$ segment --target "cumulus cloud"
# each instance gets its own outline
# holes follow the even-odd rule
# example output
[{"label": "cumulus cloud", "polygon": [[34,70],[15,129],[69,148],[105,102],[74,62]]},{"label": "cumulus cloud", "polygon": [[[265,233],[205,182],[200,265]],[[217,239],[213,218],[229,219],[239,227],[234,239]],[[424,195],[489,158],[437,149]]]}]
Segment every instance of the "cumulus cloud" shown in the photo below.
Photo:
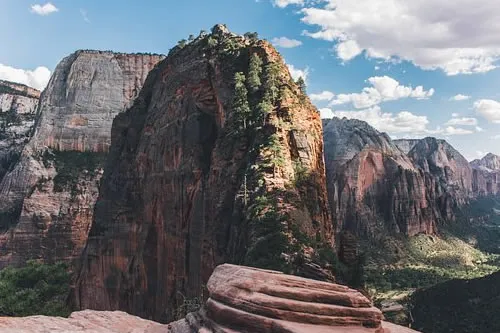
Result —
[{"label": "cumulus cloud", "polygon": [[287,64],[287,66],[293,79],[296,80],[300,77],[302,77],[306,81],[309,73],[309,68],[307,67],[304,69],[300,69],[295,67],[291,64]]},{"label": "cumulus cloud", "polygon": [[331,113],[333,116],[341,118],[345,117],[349,119],[357,119],[364,120],[379,131],[391,133],[428,133],[427,125],[430,123],[426,116],[419,116],[407,111],[403,111],[398,113],[383,112],[379,106],[375,106],[367,109],[356,111],[336,111],[326,108],[320,110],[322,115]]},{"label": "cumulus cloud", "polygon": [[49,69],[42,66],[38,67],[34,70],[29,70],[17,69],[6,65],[0,64],[0,79],[23,84],[34,88],[39,90],[43,90],[46,86],[50,78],[51,73]]},{"label": "cumulus cloud", "polygon": [[500,134],[496,135],[495,135],[491,137],[492,139],[496,140],[500,140]]},{"label": "cumulus cloud", "polygon": [[470,96],[461,94],[458,94],[450,98],[450,101],[461,101],[470,99]]},{"label": "cumulus cloud", "polygon": [[476,126],[478,125],[478,121],[476,118],[472,118],[464,117],[460,118],[457,116],[453,116],[452,114],[452,119],[451,119],[444,125],[455,126]]},{"label": "cumulus cloud", "polygon": [[273,0],[280,8],[292,3],[306,6],[301,10],[302,22],[312,27],[304,34],[315,38],[335,42],[337,55],[345,62],[362,53],[368,57],[387,61],[407,60],[426,70],[442,69],[447,75],[466,74],[486,72],[496,68],[496,61],[500,60],[500,44],[498,2],[490,0],[421,0],[417,1],[407,0],[330,0],[307,2],[300,0]]},{"label": "cumulus cloud", "polygon": [[332,100],[335,95],[332,92],[328,91],[322,91],[321,93],[315,94],[310,94],[310,96],[309,96],[312,101],[328,101]]},{"label": "cumulus cloud", "polygon": [[500,124],[500,102],[493,100],[486,99],[482,99],[475,102],[473,108],[474,106],[475,111],[490,122]]},{"label": "cumulus cloud", "polygon": [[474,134],[475,130],[466,129],[453,126],[439,127],[433,129],[429,128],[429,121],[427,116],[419,115],[406,111],[402,111],[397,113],[387,112],[383,112],[379,105],[366,109],[354,111],[339,111],[328,108],[324,108],[320,109],[321,118],[330,118],[334,117],[363,120],[381,132],[385,132],[392,136],[397,135],[402,137],[406,136],[417,137],[422,137],[430,135],[440,135],[444,136],[463,135]]},{"label": "cumulus cloud", "polygon": [[282,8],[284,8],[288,6],[289,5],[297,5],[302,6],[305,4],[305,0],[272,0],[272,3],[276,6]]},{"label": "cumulus cloud", "polygon": [[401,85],[397,80],[387,76],[380,77],[371,77],[366,81],[373,86],[364,88],[361,93],[339,94],[331,101],[331,105],[339,105],[348,103],[352,103],[354,107],[358,109],[371,107],[385,101],[397,100],[404,98],[427,99],[431,97],[435,92],[433,88],[427,91],[421,86],[414,87]]},{"label": "cumulus cloud", "polygon": [[34,5],[31,6],[31,12],[40,15],[45,16],[59,11],[59,9],[51,3],[49,2],[43,5],[38,4]]},{"label": "cumulus cloud", "polygon": [[302,45],[302,42],[298,40],[292,39],[286,38],[288,37],[278,37],[280,38],[276,38],[272,39],[272,43],[277,46],[279,47],[286,48],[294,48],[299,46]]}]

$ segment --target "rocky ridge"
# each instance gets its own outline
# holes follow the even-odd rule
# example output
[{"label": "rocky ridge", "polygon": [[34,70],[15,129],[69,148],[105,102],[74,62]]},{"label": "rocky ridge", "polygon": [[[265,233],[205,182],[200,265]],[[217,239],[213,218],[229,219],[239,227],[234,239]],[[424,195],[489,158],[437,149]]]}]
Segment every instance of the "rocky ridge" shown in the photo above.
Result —
[{"label": "rocky ridge", "polygon": [[93,207],[98,195],[98,186],[110,142],[112,121],[115,116],[129,107],[139,92],[148,73],[163,57],[158,55],[136,54],[130,55],[110,52],[78,51],[60,61],[41,97],[33,136],[23,149],[19,159],[0,182],[0,266],[22,264],[28,259],[41,259],[48,262],[59,260],[70,260],[81,253],[93,215]]},{"label": "rocky ridge", "polygon": [[19,84],[0,80],[0,181],[16,162],[23,147],[29,139],[34,125],[36,112],[40,96],[40,92],[32,88]]},{"label": "rocky ridge", "polygon": [[102,333],[122,332],[217,333],[257,332],[262,333],[334,333],[338,332],[363,333],[411,333],[416,331],[382,321],[382,313],[364,296],[359,292],[340,285],[301,278],[274,271],[224,264],[215,269],[207,284],[208,298],[201,309],[188,314],[186,318],[164,325],[145,320],[120,312],[105,312],[89,311],[75,312],[68,319],[44,317],[40,316],[23,318],[0,318],[0,331],[13,330],[18,333],[31,332],[68,332],[66,331]]},{"label": "rocky ridge", "polygon": [[396,232],[411,236],[421,232],[430,233],[435,232],[437,219],[442,215],[436,200],[442,193],[432,191],[434,180],[414,163],[403,151],[399,149],[385,133],[380,133],[363,121],[334,118],[326,123],[324,130],[325,156],[327,179],[331,209],[337,232],[348,231],[360,236],[374,237],[381,232]]},{"label": "rocky ridge", "polygon": [[103,179],[94,219],[82,261],[82,267],[75,291],[75,301],[78,308],[121,309],[143,317],[168,322],[185,298],[198,297],[214,268],[220,263],[230,262],[294,272],[298,252],[306,260],[313,259],[313,242],[329,248],[333,245],[332,225],[328,211],[319,113],[292,79],[278,52],[268,42],[232,34],[222,25],[214,27],[211,34],[202,34],[190,43],[177,46],[150,74],[136,102],[128,111],[117,116],[113,124],[110,157]]}]

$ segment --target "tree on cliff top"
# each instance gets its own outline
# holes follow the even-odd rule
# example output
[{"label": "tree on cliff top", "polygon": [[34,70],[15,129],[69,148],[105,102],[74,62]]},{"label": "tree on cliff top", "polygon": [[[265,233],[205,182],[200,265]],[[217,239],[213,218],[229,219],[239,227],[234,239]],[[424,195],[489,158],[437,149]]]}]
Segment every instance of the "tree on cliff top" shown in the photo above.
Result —
[{"label": "tree on cliff top", "polygon": [[250,116],[251,110],[249,105],[247,96],[248,92],[245,83],[246,83],[246,79],[245,75],[241,72],[237,72],[235,75],[235,87],[233,103],[233,110],[235,114],[236,119],[239,124],[240,128],[246,129],[248,124],[247,123]]}]

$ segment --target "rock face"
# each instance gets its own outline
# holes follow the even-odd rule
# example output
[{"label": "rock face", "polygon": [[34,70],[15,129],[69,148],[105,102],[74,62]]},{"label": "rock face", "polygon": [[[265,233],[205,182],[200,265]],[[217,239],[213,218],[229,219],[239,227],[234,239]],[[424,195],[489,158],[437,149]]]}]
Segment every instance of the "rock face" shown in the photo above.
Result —
[{"label": "rock face", "polygon": [[382,323],[382,313],[366,298],[359,292],[340,285],[310,280],[277,272],[224,264],[217,267],[208,282],[209,297],[204,308],[197,313],[188,314],[187,318],[169,325],[172,333],[211,332],[249,332],[270,333],[343,332],[361,333],[376,332],[380,333],[415,332],[411,330]]},{"label": "rock face", "polygon": [[432,189],[435,180],[415,165],[413,161],[391,141],[385,133],[380,133],[363,121],[334,118],[324,126],[325,158],[329,195],[332,213],[337,232],[348,231],[360,236],[374,236],[382,230],[413,235],[423,232],[430,233],[435,231],[437,218],[442,215],[435,201],[442,194],[427,190]]},{"label": "rock face", "polygon": [[[116,118],[113,124],[110,157],[103,179],[94,219],[82,261],[83,265],[75,292],[75,304],[81,308],[106,309],[121,309],[140,316],[166,322],[173,319],[173,312],[186,298],[197,297],[215,267],[222,262],[243,263],[254,266],[293,270],[293,254],[307,252],[312,240],[329,246],[333,244],[332,225],[328,211],[319,113],[293,81],[280,55],[269,43],[232,34],[223,26],[215,26],[210,35],[201,35],[183,48],[177,46],[167,58],[151,72],[134,106]],[[254,67],[252,84],[248,81],[245,88],[244,76],[251,77],[249,62],[258,63],[257,57],[263,64]]]},{"label": "rock face", "polygon": [[100,333],[162,333],[169,332],[168,327],[164,325],[132,316],[123,312],[116,311],[112,312],[99,312],[86,310],[72,313],[68,319],[59,317],[36,316],[20,318],[4,318],[0,317],[0,332],[11,333],[44,333],[49,332],[60,333],[77,332]]},{"label": "rock face", "polygon": [[481,159],[474,160],[470,164],[472,168],[473,176],[473,192],[482,195],[496,195],[500,194],[500,156],[495,155],[490,153]]},{"label": "rock face", "polygon": [[272,333],[418,333],[410,329],[383,322],[381,311],[372,306],[371,302],[359,292],[340,285],[316,281],[288,275],[279,272],[225,264],[217,267],[208,281],[209,298],[201,309],[188,314],[186,318],[164,325],[138,318],[122,312],[100,312],[88,310],[72,313],[69,319],[38,316],[21,318],[0,318],[0,331],[21,333],[68,332],[111,333],[115,332],[180,333],[242,333],[247,332]]},{"label": "rock face", "polygon": [[33,136],[24,148],[18,161],[3,178],[0,184],[0,268],[6,264],[21,265],[28,259],[42,259],[48,262],[59,260],[70,260],[82,252],[93,215],[93,207],[98,195],[98,186],[111,138],[111,124],[114,117],[131,105],[141,88],[148,73],[163,57],[158,55],[136,54],[122,54],[94,51],[79,51],[62,60],[55,70],[41,98]]},{"label": "rock face", "polygon": [[22,149],[30,137],[34,123],[36,110],[40,96],[40,92],[27,86],[0,80],[0,182],[8,170],[16,163]]}]

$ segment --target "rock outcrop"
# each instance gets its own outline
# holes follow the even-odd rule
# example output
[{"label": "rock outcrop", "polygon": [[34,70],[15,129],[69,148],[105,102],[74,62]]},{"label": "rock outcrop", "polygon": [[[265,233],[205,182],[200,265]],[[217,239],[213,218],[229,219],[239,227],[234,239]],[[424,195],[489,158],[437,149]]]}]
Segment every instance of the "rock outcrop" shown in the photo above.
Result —
[{"label": "rock outcrop", "polygon": [[474,193],[481,195],[496,195],[500,194],[500,156],[499,156],[490,153],[481,159],[474,160],[470,164],[472,168],[473,178],[473,189]]},{"label": "rock outcrop", "polygon": [[24,146],[29,139],[34,125],[36,112],[40,96],[40,92],[32,88],[19,84],[0,80],[0,183],[7,171],[15,165]]},{"label": "rock outcrop", "polygon": [[437,219],[442,215],[436,202],[441,194],[433,191],[434,179],[417,167],[409,157],[395,145],[385,133],[380,133],[363,121],[334,118],[324,126],[325,158],[330,205],[337,232],[348,231],[356,235],[373,237],[382,231],[401,233],[411,236],[421,232],[430,233],[435,231]]},{"label": "rock outcrop", "polygon": [[73,313],[68,319],[38,316],[22,318],[0,318],[0,332],[34,333],[51,332],[78,332],[109,333],[117,332],[178,333],[242,333],[246,332],[275,333],[418,333],[410,329],[388,323],[382,321],[382,313],[364,296],[359,292],[340,285],[301,278],[274,271],[224,264],[215,269],[207,284],[209,298],[200,309],[190,313],[183,319],[164,325],[137,318],[122,312],[100,312],[87,310]]},{"label": "rock outcrop", "polygon": [[251,332],[268,333],[345,332],[368,333],[411,332],[415,331],[382,323],[382,313],[364,296],[359,292],[340,285],[316,281],[288,275],[278,272],[225,264],[216,268],[207,285],[209,297],[204,308],[199,312],[189,314],[185,319],[169,324],[172,333],[211,332]]},{"label": "rock outcrop", "polygon": [[49,332],[54,333],[74,333],[78,332],[85,333],[164,333],[169,332],[168,326],[139,318],[119,311],[109,312],[101,312],[86,310],[85,311],[73,312],[69,318],[38,316],[15,318],[0,317],[0,332],[5,333],[45,333]]},{"label": "rock outcrop", "polygon": [[203,34],[188,44],[177,46],[149,75],[138,99],[128,111],[117,116],[113,124],[110,157],[103,179],[94,219],[82,261],[82,267],[75,291],[75,302],[80,308],[105,309],[121,309],[140,316],[166,322],[173,319],[173,311],[187,298],[198,297],[214,268],[220,263],[230,262],[293,272],[297,253],[307,257],[314,242],[328,247],[333,245],[332,224],[328,211],[319,113],[292,79],[279,53],[267,42],[235,35],[219,24],[208,36]]},{"label": "rock outcrop", "polygon": [[33,136],[24,148],[18,161],[2,179],[0,185],[0,268],[6,264],[21,265],[28,259],[41,259],[45,261],[70,260],[81,253],[86,240],[93,214],[93,209],[98,193],[98,186],[111,138],[111,126],[113,118],[130,106],[140,90],[149,72],[164,56],[141,54],[124,54],[94,51],[78,51],[62,60],[55,70],[41,97]]}]

